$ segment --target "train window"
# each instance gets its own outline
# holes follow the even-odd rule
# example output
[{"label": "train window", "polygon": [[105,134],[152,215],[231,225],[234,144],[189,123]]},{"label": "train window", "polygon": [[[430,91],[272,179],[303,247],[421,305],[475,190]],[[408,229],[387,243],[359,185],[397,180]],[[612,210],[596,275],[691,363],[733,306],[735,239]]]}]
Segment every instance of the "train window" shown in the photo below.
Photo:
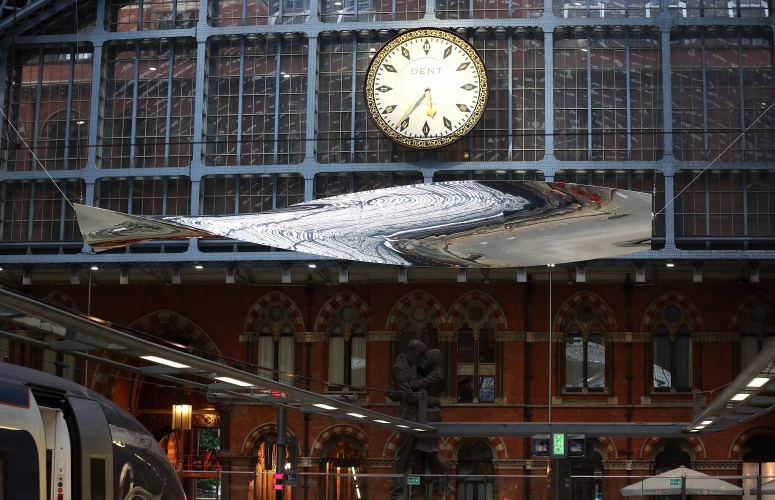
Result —
[{"label": "train window", "polygon": [[91,458],[90,462],[91,488],[91,500],[106,500],[106,489],[105,466],[105,459]]},{"label": "train window", "polygon": [[25,430],[13,430],[0,428],[0,499],[33,498],[40,498],[39,475],[42,471],[38,470],[39,460],[36,443],[32,434]]}]

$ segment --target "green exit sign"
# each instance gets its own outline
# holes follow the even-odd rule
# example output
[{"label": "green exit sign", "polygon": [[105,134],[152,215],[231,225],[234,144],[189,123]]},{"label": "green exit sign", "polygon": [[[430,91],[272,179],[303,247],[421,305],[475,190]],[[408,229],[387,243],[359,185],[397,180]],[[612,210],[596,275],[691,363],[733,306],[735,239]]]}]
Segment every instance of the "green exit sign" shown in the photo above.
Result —
[{"label": "green exit sign", "polygon": [[679,478],[670,478],[669,481],[669,485],[672,486],[680,486],[681,484],[681,479]]},{"label": "green exit sign", "polygon": [[552,434],[552,455],[558,457],[564,457],[566,454],[566,435],[563,433],[559,433],[555,434]]},{"label": "green exit sign", "polygon": [[420,477],[418,476],[408,476],[407,479],[407,484],[410,485],[419,485],[420,483]]}]

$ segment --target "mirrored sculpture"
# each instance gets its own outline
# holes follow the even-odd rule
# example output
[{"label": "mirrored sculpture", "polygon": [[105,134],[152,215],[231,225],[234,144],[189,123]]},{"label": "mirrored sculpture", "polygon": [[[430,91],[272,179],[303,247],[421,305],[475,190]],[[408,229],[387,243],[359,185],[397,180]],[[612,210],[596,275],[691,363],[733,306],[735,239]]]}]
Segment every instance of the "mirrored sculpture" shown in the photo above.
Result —
[{"label": "mirrored sculpture", "polygon": [[652,230],[652,194],[610,188],[567,183],[532,181],[457,181],[411,185],[360,192],[302,203],[286,208],[257,213],[219,216],[149,216],[129,215],[82,205],[75,205],[79,226],[86,242],[96,251],[124,246],[146,240],[193,238],[229,238],[268,246],[340,259],[401,266],[476,267],[488,268],[530,266],[605,258],[649,249]]}]

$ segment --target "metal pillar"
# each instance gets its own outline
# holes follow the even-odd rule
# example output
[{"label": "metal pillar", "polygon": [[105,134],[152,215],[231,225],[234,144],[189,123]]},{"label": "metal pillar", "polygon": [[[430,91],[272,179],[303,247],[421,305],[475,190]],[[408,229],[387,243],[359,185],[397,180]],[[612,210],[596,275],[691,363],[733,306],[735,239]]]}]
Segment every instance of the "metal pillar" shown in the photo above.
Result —
[{"label": "metal pillar", "polygon": [[[286,454],[287,413],[287,409],[283,407],[278,407],[278,418],[277,423],[278,431],[276,441],[276,465],[275,474],[285,474]],[[285,488],[276,491],[276,500],[283,500],[285,497]]]}]

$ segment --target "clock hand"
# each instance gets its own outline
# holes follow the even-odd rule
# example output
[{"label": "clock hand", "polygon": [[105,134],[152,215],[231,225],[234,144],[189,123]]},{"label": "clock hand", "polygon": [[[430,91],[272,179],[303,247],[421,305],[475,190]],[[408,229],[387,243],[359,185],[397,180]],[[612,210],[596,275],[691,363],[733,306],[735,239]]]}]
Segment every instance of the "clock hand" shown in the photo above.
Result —
[{"label": "clock hand", "polygon": [[432,103],[430,91],[430,87],[425,90],[425,96],[427,104],[426,113],[426,114],[432,118],[436,115],[436,110],[432,107]]},{"label": "clock hand", "polygon": [[425,98],[425,94],[424,94],[420,96],[420,97],[402,116],[398,121],[400,123],[418,107],[422,102]]}]

